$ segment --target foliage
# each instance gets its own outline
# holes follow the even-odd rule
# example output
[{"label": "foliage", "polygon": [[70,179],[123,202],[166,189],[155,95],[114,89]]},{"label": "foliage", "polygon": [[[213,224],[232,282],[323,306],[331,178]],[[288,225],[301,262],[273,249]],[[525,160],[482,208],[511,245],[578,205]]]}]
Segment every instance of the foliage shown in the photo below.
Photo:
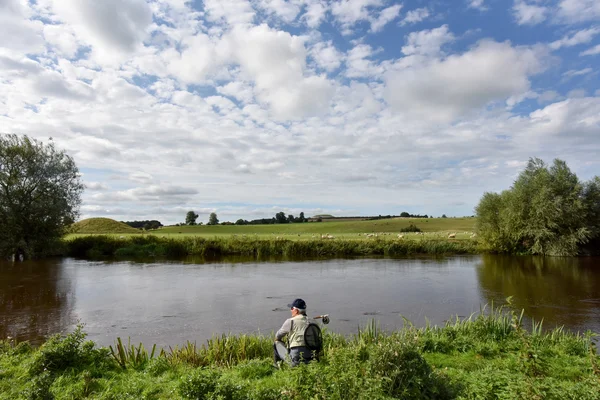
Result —
[{"label": "foliage", "polygon": [[157,220],[143,220],[141,221],[120,221],[123,223],[134,228],[148,230],[158,229],[164,225],[159,221]]},{"label": "foliage", "polygon": [[429,218],[428,215],[411,214],[407,212],[402,212],[400,215],[400,217],[405,218]]},{"label": "foliage", "polygon": [[598,218],[598,212],[600,201],[600,181],[597,177],[592,181],[582,184],[574,173],[570,171],[565,162],[557,159],[548,167],[541,159],[530,159],[526,168],[519,176],[510,189],[499,194],[493,193],[485,193],[476,209],[477,219],[477,230],[484,246],[491,250],[501,252],[564,256],[571,256],[579,254],[583,246],[599,234],[600,224]]},{"label": "foliage", "polygon": [[422,232],[421,229],[412,223],[410,223],[409,226],[400,229],[400,232]]},{"label": "foliage", "polygon": [[43,256],[49,253],[59,238],[65,233],[65,229],[77,218],[83,189],[78,170],[72,158],[63,151],[57,149],[52,141],[46,144],[25,136],[20,137],[13,134],[0,136],[0,256],[8,256],[17,255],[27,257]]},{"label": "foliage", "polygon": [[259,258],[276,256],[293,257],[358,256],[371,255],[398,256],[416,254],[472,254],[477,250],[473,241],[423,240],[405,240],[401,241],[383,240],[326,240],[316,239],[297,241],[282,239],[262,239],[233,237],[209,239],[198,237],[165,238],[152,235],[142,236],[132,236],[121,239],[109,236],[98,236],[75,237],[66,242],[67,256],[91,258],[117,257],[125,258],[170,257],[193,255],[208,257],[232,255],[241,255]]},{"label": "foliage", "polygon": [[96,349],[84,341],[85,335],[80,329],[67,337],[52,339],[37,349],[12,342],[0,342],[0,399],[28,398],[35,399],[99,398],[106,399],[167,399],[176,398],[199,399],[297,400],[304,399],[496,399],[598,399],[600,384],[598,367],[600,360],[594,349],[591,335],[577,335],[561,329],[545,331],[536,323],[530,332],[523,328],[521,315],[504,308],[485,307],[477,314],[465,319],[450,319],[445,326],[416,328],[409,323],[402,329],[392,332],[381,332],[373,322],[351,337],[325,332],[323,356],[320,361],[293,368],[285,366],[280,370],[272,368],[272,338],[264,336],[219,336],[201,346],[189,345],[154,356],[141,346],[135,346],[135,352],[147,360],[134,368],[120,368],[107,349]]},{"label": "foliage", "polygon": [[144,365],[153,358],[156,350],[156,345],[153,345],[152,351],[149,355],[141,342],[137,347],[131,344],[129,339],[127,346],[124,346],[120,337],[118,337],[114,349],[111,345],[109,347],[111,354],[117,363],[123,368],[130,366],[134,368],[138,368]]},{"label": "foliage", "polygon": [[212,212],[209,216],[209,220],[207,224],[208,225],[218,225],[219,221],[216,213]]},{"label": "foliage", "polygon": [[[196,221],[199,216],[198,214],[191,210],[192,211],[188,211],[186,215],[185,222],[186,225],[196,225]],[[215,213],[215,217],[216,219],[216,215]],[[211,216],[212,218],[212,213]]]}]

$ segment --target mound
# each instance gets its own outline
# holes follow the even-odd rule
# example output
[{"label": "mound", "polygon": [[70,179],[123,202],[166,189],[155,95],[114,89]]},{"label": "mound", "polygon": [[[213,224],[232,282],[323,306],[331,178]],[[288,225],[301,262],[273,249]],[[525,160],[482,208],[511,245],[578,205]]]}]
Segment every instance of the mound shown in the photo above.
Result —
[{"label": "mound", "polygon": [[140,233],[140,230],[131,227],[121,222],[108,218],[90,218],[77,222],[72,225],[72,233],[89,234],[112,234],[135,233]]}]

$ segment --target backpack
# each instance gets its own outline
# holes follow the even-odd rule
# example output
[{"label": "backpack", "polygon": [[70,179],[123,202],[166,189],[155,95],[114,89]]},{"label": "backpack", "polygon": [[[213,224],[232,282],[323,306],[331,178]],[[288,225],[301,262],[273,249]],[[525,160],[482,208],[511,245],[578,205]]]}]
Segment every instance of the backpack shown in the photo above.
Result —
[{"label": "backpack", "polygon": [[311,322],[310,321],[304,332],[304,340],[307,348],[311,351],[318,353],[322,350],[323,346],[323,342],[321,330],[318,324]]}]

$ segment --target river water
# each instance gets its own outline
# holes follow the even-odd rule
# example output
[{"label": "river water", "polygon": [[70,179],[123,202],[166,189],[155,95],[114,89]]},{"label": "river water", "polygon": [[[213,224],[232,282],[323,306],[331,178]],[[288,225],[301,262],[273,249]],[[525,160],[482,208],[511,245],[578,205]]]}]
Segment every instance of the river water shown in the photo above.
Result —
[{"label": "river water", "polygon": [[286,305],[299,296],[307,301],[309,317],[326,313],[331,315],[330,330],[341,333],[355,333],[358,327],[375,318],[383,329],[389,330],[403,326],[403,316],[419,327],[428,320],[433,324],[442,324],[452,316],[468,316],[491,302],[502,305],[510,295],[514,309],[525,309],[526,317],[543,320],[546,328],[562,325],[573,331],[591,330],[600,333],[600,258],[543,258],[482,255],[462,257],[399,259],[344,259],[292,262],[233,262],[225,260],[210,263],[191,260],[172,262],[98,262],[70,259],[61,259],[15,263],[0,262],[0,338],[9,336],[38,343],[50,334],[70,332],[78,321],[84,323],[88,337],[101,345],[113,344],[117,337],[162,346],[183,344],[188,340],[201,343],[216,333],[270,333],[278,329],[290,313]]}]

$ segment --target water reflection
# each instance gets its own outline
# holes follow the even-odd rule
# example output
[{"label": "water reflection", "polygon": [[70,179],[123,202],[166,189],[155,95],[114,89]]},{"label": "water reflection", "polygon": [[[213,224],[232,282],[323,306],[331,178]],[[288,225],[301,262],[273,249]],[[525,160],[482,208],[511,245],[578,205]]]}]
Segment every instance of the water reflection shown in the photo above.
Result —
[{"label": "water reflection", "polygon": [[600,331],[600,259],[571,259],[491,256],[467,256],[445,258],[317,260],[297,262],[277,259],[264,262],[243,258],[140,262],[97,262],[69,259],[28,262],[22,264],[0,263],[0,337],[9,335],[38,343],[49,335],[72,329],[78,318],[85,323],[89,338],[102,345],[112,344],[117,337],[163,346],[177,345],[189,340],[200,343],[215,334],[260,332],[265,333],[278,329],[289,313],[285,305],[297,296],[308,301],[310,314],[332,314],[332,322],[327,328],[340,333],[355,333],[358,327],[375,318],[383,329],[390,330],[402,327],[404,316],[417,325],[423,325],[427,317],[432,324],[441,324],[452,315],[467,316],[480,309],[480,305],[491,302],[502,303],[506,297],[512,296],[516,308],[522,308],[535,319],[545,318],[545,325],[565,325],[568,329]]},{"label": "water reflection", "polygon": [[58,265],[62,261],[52,260],[28,261],[21,263],[16,263],[0,261],[0,337],[12,336],[17,339],[28,340],[34,343],[41,343],[45,337],[55,333],[60,332],[71,324],[71,297],[72,293],[70,281],[67,277],[63,276],[63,271]]},{"label": "water reflection", "polygon": [[570,329],[583,331],[590,329],[600,333],[600,259],[592,257],[579,258],[547,257],[527,257],[484,255],[477,270],[482,296],[489,302],[504,303],[505,298],[511,296],[515,309],[525,309],[527,315],[537,320],[543,320],[546,328],[563,325]]}]

